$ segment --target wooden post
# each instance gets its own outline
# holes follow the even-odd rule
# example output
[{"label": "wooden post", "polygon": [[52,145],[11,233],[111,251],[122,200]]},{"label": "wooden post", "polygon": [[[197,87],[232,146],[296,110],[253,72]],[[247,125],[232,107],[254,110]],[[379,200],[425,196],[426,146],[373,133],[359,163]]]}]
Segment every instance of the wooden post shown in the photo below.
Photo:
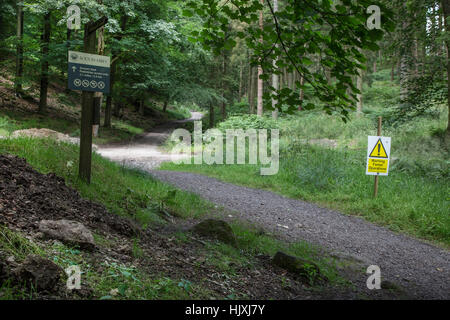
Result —
[{"label": "wooden post", "polygon": [[[378,192],[378,182],[379,176],[377,175],[375,176],[374,189],[374,196],[376,199]],[[381,136],[382,120],[382,116],[378,117],[378,121],[377,136]]]},{"label": "wooden post", "polygon": [[[92,150],[92,131],[94,112],[94,108],[93,104],[94,100],[94,92],[82,91],[82,109],[81,120],[80,143],[79,172],[79,177],[87,183],[90,184],[91,174]],[[96,30],[105,25],[109,19],[104,17],[94,22],[90,22],[85,25],[84,34],[84,52],[94,54],[96,53]]]},{"label": "wooden post", "polygon": [[[81,120],[80,143],[79,173],[79,177],[86,182],[90,184],[91,172],[92,150],[92,136],[93,114],[93,101],[94,93],[92,92],[82,91],[82,109]],[[85,25],[84,36],[84,52],[89,53],[95,53],[96,39],[95,31],[90,33],[90,23]]]}]

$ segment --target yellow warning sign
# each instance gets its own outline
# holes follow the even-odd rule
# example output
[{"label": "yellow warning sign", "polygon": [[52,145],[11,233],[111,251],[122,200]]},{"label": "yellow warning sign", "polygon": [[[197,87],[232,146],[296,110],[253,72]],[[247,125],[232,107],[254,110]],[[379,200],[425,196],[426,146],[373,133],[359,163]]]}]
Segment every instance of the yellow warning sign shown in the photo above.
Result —
[{"label": "yellow warning sign", "polygon": [[[388,155],[385,148],[384,147],[381,139],[379,139],[369,156],[370,157],[379,158],[383,158],[388,159]],[[386,162],[387,164],[387,161]]]},{"label": "yellow warning sign", "polygon": [[368,161],[368,165],[367,172],[370,173],[387,173],[388,171],[388,160],[386,159],[379,159],[369,158]]}]

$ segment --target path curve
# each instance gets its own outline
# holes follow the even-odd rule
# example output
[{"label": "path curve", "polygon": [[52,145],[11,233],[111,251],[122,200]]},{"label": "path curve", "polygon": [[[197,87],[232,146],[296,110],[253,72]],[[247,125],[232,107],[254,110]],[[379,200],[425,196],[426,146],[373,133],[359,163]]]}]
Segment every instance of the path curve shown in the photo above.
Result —
[{"label": "path curve", "polygon": [[[240,218],[265,227],[291,241],[302,240],[325,247],[331,252],[349,256],[361,261],[362,266],[377,265],[381,268],[383,279],[399,284],[410,296],[420,299],[450,299],[450,253],[446,250],[375,225],[357,217],[346,215],[299,200],[286,198],[272,192],[239,186],[223,182],[216,179],[193,173],[154,170],[150,172],[157,179],[167,182],[181,189],[195,193],[212,202],[223,206],[240,214]],[[366,286],[367,277],[363,276],[358,284],[362,289]]]},{"label": "path curve", "polygon": [[[201,175],[191,173],[153,170],[163,161],[171,161],[171,155],[161,151],[159,147],[180,122],[199,120],[203,114],[193,112],[191,119],[173,122],[159,126],[153,132],[147,133],[128,145],[118,145],[99,148],[98,152],[109,159],[120,162],[125,165],[142,169],[148,172],[153,176],[178,188],[195,193],[212,202],[239,213],[239,218],[261,226],[291,241],[303,240],[323,247],[333,253],[352,257],[360,262],[361,266],[378,265],[381,269],[383,279],[393,282],[401,286],[409,296],[419,299],[450,299],[450,252],[419,240],[400,234],[395,233],[385,228],[377,226],[360,218],[346,215],[299,200],[286,198],[272,192],[239,186]],[[367,276],[362,274],[361,279],[356,285],[365,291]]]},{"label": "path curve", "polygon": [[149,170],[157,167],[163,162],[168,161],[172,161],[174,155],[171,155],[161,150],[161,146],[169,136],[173,130],[179,127],[184,123],[203,119],[203,113],[191,111],[191,118],[183,120],[177,120],[165,123],[157,126],[151,131],[137,137],[131,142],[127,144],[120,143],[101,146],[98,148],[97,153],[113,161],[119,162],[124,165],[145,170]]}]

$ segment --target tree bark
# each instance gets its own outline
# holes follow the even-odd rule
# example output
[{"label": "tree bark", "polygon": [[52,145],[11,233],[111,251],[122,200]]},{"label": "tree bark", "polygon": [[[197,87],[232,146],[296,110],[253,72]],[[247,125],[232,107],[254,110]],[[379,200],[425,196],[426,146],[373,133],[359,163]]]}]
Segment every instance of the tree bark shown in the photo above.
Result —
[{"label": "tree bark", "polygon": [[[113,91],[117,70],[117,62],[119,53],[115,53],[112,57],[112,62],[110,78],[110,92],[107,98],[106,104],[105,117],[105,128],[108,123],[110,128],[111,124],[111,110],[113,102],[112,100]],[[123,33],[125,32],[128,19],[128,16],[124,14],[121,18],[121,33],[114,38],[119,41],[123,38]],[[114,106],[112,114],[116,117],[120,116],[121,103],[114,103]],[[109,115],[109,120],[106,119],[108,113]]]},{"label": "tree bark", "polygon": [[[445,43],[447,50],[447,90],[447,99],[448,116],[447,133],[447,137],[450,137],[450,54],[449,56],[450,50],[450,42],[447,37]],[[450,0],[442,0],[442,5],[445,22],[444,22],[446,33],[450,32],[450,27],[448,21],[450,14]]]},{"label": "tree bark", "polygon": [[[257,115],[262,117],[263,113],[263,81],[260,77],[262,76],[263,72],[262,65],[262,61],[260,61],[258,67],[258,77],[257,82],[258,86],[257,93]],[[263,30],[263,10],[260,11],[259,22],[259,26],[262,32]],[[260,39],[260,40],[261,44],[263,41],[262,35]],[[261,0],[261,4],[264,5],[264,0]]]},{"label": "tree bark", "polygon": [[[411,41],[410,29],[409,31],[410,22],[406,15],[402,23],[402,29],[401,34],[403,39],[401,45],[401,53],[399,73],[400,87],[400,99],[402,103],[407,101],[409,97],[409,93],[408,86],[410,77],[411,65],[411,56],[412,52]],[[406,2],[404,2],[403,7],[405,11],[407,10],[406,6]]]},{"label": "tree bark", "polygon": [[139,100],[139,111],[140,115],[144,116],[145,114],[145,102],[144,104],[145,99],[143,98]]},{"label": "tree bark", "polygon": [[44,15],[44,28],[42,36],[41,53],[41,66],[40,87],[40,91],[39,112],[44,114],[47,110],[47,102],[49,79],[49,59],[48,55],[49,51],[49,47],[51,28],[51,16],[50,11]]},{"label": "tree bark", "polygon": [[357,77],[357,89],[362,93],[358,93],[357,96],[357,114],[358,118],[362,113],[363,105],[362,95],[363,85],[363,70],[360,69],[358,74]]},{"label": "tree bark", "polygon": [[[274,73],[272,76],[272,86],[275,90],[275,94],[279,88],[279,75]],[[272,108],[274,108],[274,110],[272,114],[273,119],[278,119],[278,114],[279,112],[276,106],[277,102],[277,99],[273,98],[272,99]],[[273,12],[276,14],[278,11],[278,0],[273,0]],[[275,71],[277,69],[276,64],[278,60],[279,59],[274,59],[273,61],[273,65]],[[278,43],[276,46],[278,47]]]},{"label": "tree bark", "polygon": [[113,85],[115,77],[116,69],[116,61],[113,61],[111,65],[110,76],[110,91],[106,99],[105,114],[104,123],[104,127],[109,128],[111,128],[112,123],[111,119],[112,113],[112,103]]},{"label": "tree bark", "polygon": [[249,105],[249,113],[252,114],[254,113],[254,90],[255,92],[254,86],[255,88],[254,81],[255,83],[254,74],[254,69],[250,64],[249,71],[249,78],[250,76],[249,83],[248,95]]},{"label": "tree bark", "polygon": [[17,3],[17,44],[16,51],[17,51],[16,58],[16,65],[15,88],[15,92],[16,96],[20,96],[23,90],[22,84],[23,78],[23,35],[24,15],[23,8],[21,4]]},{"label": "tree bark", "polygon": [[[304,91],[302,87],[300,89],[300,105],[298,109],[298,110],[302,110],[303,106],[304,95]],[[304,77],[302,76],[300,76],[300,85],[303,86],[304,84]]]},{"label": "tree bark", "polygon": [[[103,99],[103,93],[99,92],[95,92],[94,95],[94,110],[95,114],[94,119],[94,125],[93,129],[94,137],[97,137],[100,124],[101,114],[101,110]],[[104,26],[102,26],[102,27],[98,29],[97,50],[97,54],[99,55],[103,55],[104,53],[105,44],[104,37]],[[102,0],[98,0],[98,4],[102,4]]]},{"label": "tree bark", "polygon": [[395,63],[392,63],[391,72],[391,80],[393,83],[394,79],[395,65]]},{"label": "tree bark", "polygon": [[243,63],[241,60],[240,64],[240,68],[239,81],[239,93],[238,98],[239,96],[239,101],[240,103],[242,99],[243,87]]},{"label": "tree bark", "polygon": [[212,102],[210,102],[209,109],[209,128],[213,128],[215,124],[214,113],[214,107]]},{"label": "tree bark", "polygon": [[226,101],[225,97],[226,93],[226,83],[224,79],[225,76],[227,71],[227,56],[225,51],[224,49],[223,56],[222,75],[222,99],[223,99],[221,108],[222,118],[223,122],[226,118]]}]

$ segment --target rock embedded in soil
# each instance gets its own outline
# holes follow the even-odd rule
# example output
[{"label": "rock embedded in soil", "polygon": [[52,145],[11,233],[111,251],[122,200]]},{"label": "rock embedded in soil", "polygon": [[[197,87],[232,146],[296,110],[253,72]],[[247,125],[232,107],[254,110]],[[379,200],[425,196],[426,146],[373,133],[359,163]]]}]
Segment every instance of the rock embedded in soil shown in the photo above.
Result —
[{"label": "rock embedded in soil", "polygon": [[20,283],[26,283],[29,287],[33,287],[38,291],[45,291],[52,292],[58,284],[60,277],[63,272],[62,268],[61,268],[51,261],[42,257],[38,255],[29,255],[25,260],[15,271],[16,280]]},{"label": "rock embedded in soil", "polygon": [[55,221],[53,220],[44,220],[40,221],[39,225],[39,229],[46,237],[59,240],[67,244],[80,246],[81,249],[91,250],[95,249],[95,242],[92,233],[81,223],[74,221],[64,219]]},{"label": "rock embedded in soil", "polygon": [[272,263],[277,266],[290,272],[306,277],[315,279],[321,276],[320,268],[313,262],[300,258],[286,254],[280,251],[278,251],[272,259]]},{"label": "rock embedded in soil", "polygon": [[220,241],[231,245],[237,247],[237,241],[233,231],[229,224],[224,221],[220,220],[212,219],[207,219],[194,226],[191,230],[202,236],[215,239]]},{"label": "rock embedded in soil", "polygon": [[55,175],[54,173],[42,174],[33,169],[24,159],[10,155],[0,155],[0,205],[4,214],[0,214],[0,223],[13,227],[20,231],[27,233],[36,231],[36,227],[41,220],[59,220],[64,219],[80,221],[91,230],[95,230],[111,234],[117,233],[129,237],[141,234],[143,230],[133,221],[108,212],[104,205],[82,198],[76,190],[67,186],[64,179]]}]

